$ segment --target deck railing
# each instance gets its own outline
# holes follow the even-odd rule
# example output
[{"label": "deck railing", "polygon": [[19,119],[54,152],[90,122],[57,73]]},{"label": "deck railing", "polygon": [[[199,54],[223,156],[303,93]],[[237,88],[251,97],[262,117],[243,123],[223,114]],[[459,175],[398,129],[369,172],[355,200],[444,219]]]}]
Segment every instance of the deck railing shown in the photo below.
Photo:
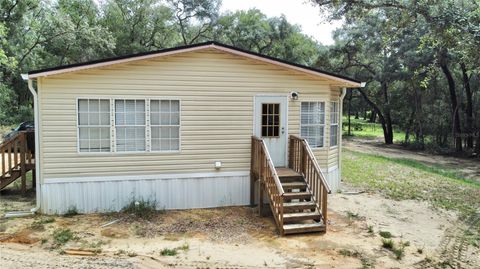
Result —
[{"label": "deck railing", "polygon": [[332,192],[323,173],[320,168],[316,159],[307,141],[303,138],[297,136],[291,135],[289,139],[289,168],[303,175],[319,211],[322,215],[323,224],[327,225],[327,194]]},{"label": "deck railing", "polygon": [[263,197],[262,193],[264,188],[266,190],[270,203],[270,207],[279,230],[282,235],[284,234],[283,229],[283,199],[284,191],[264,141],[258,137],[252,136],[251,153],[251,175],[253,179],[260,179],[260,187],[259,206],[260,212],[263,204]]},{"label": "deck railing", "polygon": [[33,139],[33,134],[30,138],[34,131],[20,131],[11,138],[4,142],[0,144],[0,152],[1,170],[0,179],[4,179],[13,176],[13,172],[20,172],[22,179],[22,192],[26,192],[26,173],[29,167],[33,167],[34,163],[34,150],[29,148],[28,139]]}]

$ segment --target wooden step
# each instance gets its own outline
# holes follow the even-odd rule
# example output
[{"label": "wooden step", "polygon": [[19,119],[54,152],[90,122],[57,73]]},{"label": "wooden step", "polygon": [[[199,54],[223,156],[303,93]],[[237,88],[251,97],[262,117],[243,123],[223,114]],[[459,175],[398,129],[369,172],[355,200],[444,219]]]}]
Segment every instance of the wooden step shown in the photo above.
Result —
[{"label": "wooden step", "polygon": [[289,212],[297,210],[309,210],[314,209],[316,208],[316,204],[313,202],[289,202],[283,204],[285,212]]},{"label": "wooden step", "polygon": [[296,222],[306,220],[320,220],[321,218],[321,214],[317,211],[313,212],[309,212],[289,213],[284,213],[283,218],[285,223],[286,222]]},{"label": "wooden step", "polygon": [[326,231],[326,226],[322,223],[308,223],[306,224],[284,224],[283,227],[284,233],[287,234],[305,233],[314,232],[322,232]]},{"label": "wooden step", "polygon": [[310,199],[311,197],[311,193],[309,192],[288,192],[283,194],[284,200],[301,199]]},{"label": "wooden step", "polygon": [[306,189],[306,183],[303,181],[295,181],[293,182],[286,182],[282,183],[282,186],[284,190],[301,189]]}]

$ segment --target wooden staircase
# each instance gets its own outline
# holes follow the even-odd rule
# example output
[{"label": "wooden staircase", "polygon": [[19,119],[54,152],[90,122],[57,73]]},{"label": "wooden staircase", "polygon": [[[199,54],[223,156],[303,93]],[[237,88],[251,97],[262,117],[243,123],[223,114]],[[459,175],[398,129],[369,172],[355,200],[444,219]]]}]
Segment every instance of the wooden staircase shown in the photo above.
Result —
[{"label": "wooden staircase", "polygon": [[324,223],[323,224],[322,216],[318,209],[313,196],[302,174],[298,173],[291,169],[287,168],[277,168],[276,170],[283,188],[285,192],[283,196],[284,200],[283,206],[284,210],[283,218],[284,222],[283,227],[284,234],[304,233],[313,232],[323,232],[327,229]]},{"label": "wooden staircase", "polygon": [[[253,187],[258,180],[259,186],[259,201],[263,201],[264,192],[268,197],[270,208],[281,235],[315,232],[325,232],[327,223],[327,194],[331,192],[327,182],[306,140],[295,136],[290,136],[289,141],[289,168],[275,168],[272,162],[267,148],[263,140],[256,137],[252,137],[251,182],[251,202],[253,205]],[[263,213],[263,202],[258,202],[259,212]]]},{"label": "wooden staircase", "polygon": [[[21,190],[24,195],[26,192],[26,175],[28,171],[35,169],[34,136],[34,131],[21,131],[8,140],[0,144],[0,159],[1,163],[0,178],[0,190],[2,190],[10,184],[21,178]],[[35,185],[35,174],[33,171],[32,176],[32,181],[34,187]]]}]

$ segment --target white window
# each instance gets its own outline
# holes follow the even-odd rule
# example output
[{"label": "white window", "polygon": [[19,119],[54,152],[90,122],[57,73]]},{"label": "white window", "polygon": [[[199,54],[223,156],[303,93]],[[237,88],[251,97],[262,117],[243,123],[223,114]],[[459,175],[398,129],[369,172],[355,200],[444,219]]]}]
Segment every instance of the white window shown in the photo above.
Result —
[{"label": "white window", "polygon": [[175,151],[179,150],[180,120],[180,105],[178,100],[151,100],[150,103],[151,143],[151,151]]},{"label": "white window", "polygon": [[301,136],[307,140],[309,144],[312,148],[319,148],[323,147],[324,143],[325,116],[325,102],[301,102]]},{"label": "white window", "polygon": [[115,120],[116,142],[116,152],[146,151],[146,117],[145,102],[144,98],[139,100],[115,100]]},{"label": "white window", "polygon": [[111,152],[110,145],[110,99],[79,99],[78,102],[78,146],[80,152]]},{"label": "white window", "polygon": [[338,102],[331,102],[330,111],[330,147],[333,147],[338,145],[338,140],[339,132],[338,134],[339,124],[339,107]]}]

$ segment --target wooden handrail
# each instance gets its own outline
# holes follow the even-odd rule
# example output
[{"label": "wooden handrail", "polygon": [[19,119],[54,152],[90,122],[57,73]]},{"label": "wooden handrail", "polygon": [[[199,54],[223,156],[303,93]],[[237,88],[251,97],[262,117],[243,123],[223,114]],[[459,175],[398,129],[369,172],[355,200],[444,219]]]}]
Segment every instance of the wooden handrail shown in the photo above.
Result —
[{"label": "wooden handrail", "polygon": [[[284,234],[283,227],[283,195],[285,193],[269,153],[264,140],[254,136],[252,136],[251,159],[251,174],[256,179],[260,179],[260,191],[262,191],[262,185],[266,190],[269,198],[270,206],[272,212],[276,223],[279,230],[282,235]],[[260,199],[259,203],[264,203]]]},{"label": "wooden handrail", "polygon": [[306,139],[294,135],[290,135],[289,142],[289,168],[303,175],[308,187],[312,194],[313,198],[318,210],[322,213],[322,218],[325,225],[327,225],[327,194],[331,193],[331,189],[323,173],[320,168],[316,159]]},{"label": "wooden handrail", "polygon": [[27,165],[31,167],[34,163],[34,154],[28,145],[28,138],[27,136],[35,131],[20,131],[8,140],[0,144],[0,154],[1,168],[0,179],[5,178],[8,176],[12,177],[12,173],[20,171],[22,178],[22,192],[25,192],[26,180],[26,173],[29,168],[27,170]]}]

